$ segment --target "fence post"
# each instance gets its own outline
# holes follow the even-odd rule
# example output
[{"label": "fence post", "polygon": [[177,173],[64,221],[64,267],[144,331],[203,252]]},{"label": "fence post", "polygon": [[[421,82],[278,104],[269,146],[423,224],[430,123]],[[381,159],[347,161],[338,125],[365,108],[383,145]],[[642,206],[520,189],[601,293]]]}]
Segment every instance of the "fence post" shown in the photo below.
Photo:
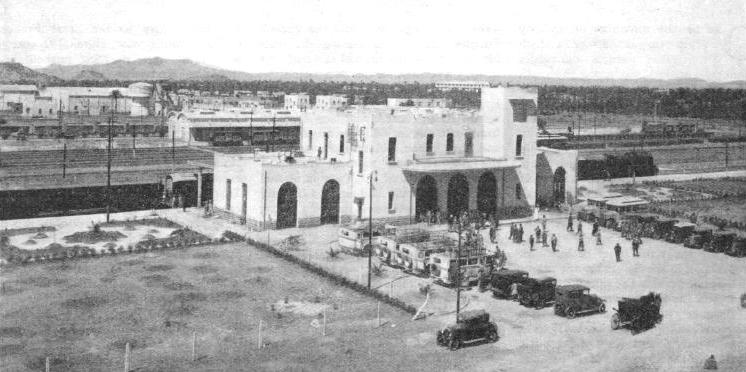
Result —
[{"label": "fence post", "polygon": [[192,361],[195,361],[196,359],[196,332],[193,332],[192,343]]},{"label": "fence post", "polygon": [[259,321],[258,336],[258,348],[261,349],[262,347],[262,320]]},{"label": "fence post", "polygon": [[125,348],[124,372],[129,372],[130,370],[130,344],[131,343],[127,342]]}]

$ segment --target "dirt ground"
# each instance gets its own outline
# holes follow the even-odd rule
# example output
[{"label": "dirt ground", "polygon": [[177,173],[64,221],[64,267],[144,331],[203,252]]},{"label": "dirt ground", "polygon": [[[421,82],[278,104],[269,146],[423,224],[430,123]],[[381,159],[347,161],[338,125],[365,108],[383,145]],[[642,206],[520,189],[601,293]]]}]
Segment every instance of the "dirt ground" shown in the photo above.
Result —
[{"label": "dirt ground", "polygon": [[[700,371],[705,358],[714,353],[723,371],[746,371],[746,309],[739,308],[739,298],[746,290],[745,260],[645,239],[638,259],[631,256],[631,246],[614,232],[602,230],[604,245],[597,247],[587,234],[591,227],[586,225],[586,252],[577,252],[577,236],[565,231],[566,216],[549,214],[548,230],[558,235],[560,252],[552,253],[548,247],[529,252],[527,243],[517,244],[507,241],[507,228],[501,228],[499,246],[508,252],[508,267],[528,270],[532,276],[554,276],[560,284],[582,283],[607,301],[607,313],[587,315],[572,320],[555,316],[551,308],[535,310],[473,290],[464,291],[462,303],[466,309],[485,308],[499,325],[500,341],[494,344],[480,344],[452,352],[435,345],[435,330],[454,320],[455,291],[437,285],[424,311],[432,315],[425,320],[411,321],[409,315],[382,304],[383,327],[377,329],[376,302],[242,244],[145,254],[120,256],[58,264],[2,269],[4,288],[0,303],[0,364],[3,371],[43,370],[43,356],[52,356],[58,370],[109,370],[121,368],[125,342],[130,341],[133,345],[132,366],[140,371],[307,370],[349,370],[610,371]],[[342,255],[332,258],[326,253],[339,226],[329,225],[315,228],[272,231],[268,237],[275,244],[288,235],[302,233],[307,244],[293,253],[365,283],[367,258]],[[635,335],[625,330],[611,331],[609,320],[620,297],[638,297],[650,291],[661,292],[663,322],[651,330]],[[387,268],[381,276],[373,276],[373,285],[419,307],[425,300],[418,287],[430,281]],[[212,218],[199,225],[196,212],[170,212],[168,217],[183,224],[212,229],[237,227]],[[261,318],[267,347],[257,350],[257,328]],[[623,261],[616,264],[611,247],[619,240],[623,247]],[[197,332],[198,361],[190,362],[192,332]],[[316,311],[327,309],[327,337],[321,336],[323,320]],[[524,223],[524,229],[531,232],[537,223]],[[254,237],[267,238],[267,233],[253,233]]]}]

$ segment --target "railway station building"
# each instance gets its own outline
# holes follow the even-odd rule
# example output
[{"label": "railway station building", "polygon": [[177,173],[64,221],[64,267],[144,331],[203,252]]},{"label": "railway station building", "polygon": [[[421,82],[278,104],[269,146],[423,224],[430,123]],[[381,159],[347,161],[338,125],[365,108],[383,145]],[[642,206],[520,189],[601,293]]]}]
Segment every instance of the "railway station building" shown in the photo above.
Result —
[{"label": "railway station building", "polygon": [[537,90],[533,88],[503,87],[482,88],[480,110],[461,110],[433,108],[371,106],[352,106],[344,110],[309,110],[301,113],[300,136],[300,151],[256,154],[216,154],[214,164],[213,207],[217,213],[254,229],[300,227],[331,223],[341,223],[370,218],[391,223],[412,223],[425,216],[439,215],[444,218],[470,210],[503,219],[532,216],[537,205],[558,203],[575,198],[575,166],[578,154],[574,151],[537,148]]}]

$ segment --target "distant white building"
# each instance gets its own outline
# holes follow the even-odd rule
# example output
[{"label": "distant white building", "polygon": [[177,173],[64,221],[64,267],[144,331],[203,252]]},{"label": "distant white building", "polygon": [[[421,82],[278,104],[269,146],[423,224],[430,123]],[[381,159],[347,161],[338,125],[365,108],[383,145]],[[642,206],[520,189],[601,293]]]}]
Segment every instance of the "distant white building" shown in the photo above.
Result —
[{"label": "distant white building", "polygon": [[297,94],[289,94],[284,96],[284,108],[287,110],[298,110],[303,111],[307,109],[310,104],[310,99],[309,94],[299,93]]},{"label": "distant white building", "polygon": [[435,84],[437,89],[439,89],[442,91],[459,90],[474,91],[478,91],[483,88],[487,88],[491,85],[487,82],[479,81],[453,81],[449,82],[440,82]]},{"label": "distant white building", "polygon": [[348,101],[347,96],[343,95],[317,95],[316,98],[315,108],[324,109],[343,107],[348,105]]},{"label": "distant white building", "polygon": [[387,106],[392,107],[406,107],[406,106],[422,108],[447,108],[451,107],[452,103],[451,99],[439,98],[387,98]]}]

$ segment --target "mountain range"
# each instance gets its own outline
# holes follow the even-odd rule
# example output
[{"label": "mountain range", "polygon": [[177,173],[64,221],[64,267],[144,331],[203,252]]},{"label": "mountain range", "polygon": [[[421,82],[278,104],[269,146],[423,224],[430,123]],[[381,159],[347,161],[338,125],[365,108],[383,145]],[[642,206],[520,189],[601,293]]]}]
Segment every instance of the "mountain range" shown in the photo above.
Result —
[{"label": "mountain range", "polygon": [[433,83],[443,81],[485,81],[496,84],[533,85],[598,86],[646,87],[661,88],[721,88],[746,89],[746,80],[726,82],[711,82],[697,78],[665,79],[641,78],[637,79],[609,79],[565,78],[513,75],[423,73],[415,74],[353,74],[272,72],[254,73],[230,70],[206,66],[188,59],[167,59],[156,57],[128,61],[118,60],[109,63],[84,65],[63,65],[55,64],[33,71],[17,63],[0,63],[0,81],[36,80],[40,79],[89,80],[207,80],[213,81],[236,80],[275,80],[294,81],[303,80],[326,81],[342,81],[392,83],[416,82],[423,83]]}]

